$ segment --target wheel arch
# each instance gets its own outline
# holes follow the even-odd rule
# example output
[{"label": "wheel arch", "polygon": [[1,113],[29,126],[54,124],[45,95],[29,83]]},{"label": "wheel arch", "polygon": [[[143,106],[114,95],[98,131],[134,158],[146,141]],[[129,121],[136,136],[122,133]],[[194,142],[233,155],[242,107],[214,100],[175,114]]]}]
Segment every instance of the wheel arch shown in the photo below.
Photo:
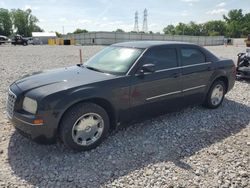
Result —
[{"label": "wheel arch", "polygon": [[223,75],[216,77],[213,81],[210,87],[212,86],[214,82],[218,80],[223,81],[226,87],[225,90],[226,88],[226,92],[224,93],[227,93],[229,84],[229,81],[227,77]]},{"label": "wheel arch", "polygon": [[93,103],[102,107],[107,113],[110,120],[110,129],[112,130],[116,128],[117,120],[117,115],[113,106],[108,100],[101,98],[91,98],[89,99],[84,99],[76,102],[67,107],[63,112],[60,117],[60,119],[57,127],[57,131],[60,131],[60,128],[61,122],[65,114],[74,106],[80,103]]},{"label": "wheel arch", "polygon": [[228,92],[229,84],[229,80],[227,76],[227,72],[224,70],[219,70],[215,71],[211,76],[210,79],[210,83],[208,89],[207,87],[207,92],[208,92],[215,81],[220,80],[224,82],[226,86],[226,93]]}]

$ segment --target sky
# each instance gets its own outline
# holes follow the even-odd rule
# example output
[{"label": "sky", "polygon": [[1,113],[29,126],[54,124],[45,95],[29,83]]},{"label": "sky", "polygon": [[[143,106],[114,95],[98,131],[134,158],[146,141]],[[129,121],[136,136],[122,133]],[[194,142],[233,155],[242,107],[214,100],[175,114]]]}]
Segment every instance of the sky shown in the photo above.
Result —
[{"label": "sky", "polygon": [[250,0],[142,0],[78,0],[48,0],[44,1],[38,0],[0,0],[0,8],[15,9],[19,8],[24,10],[28,8],[32,8],[32,12],[39,20],[38,25],[47,32],[56,31],[63,33],[73,32],[77,28],[86,29],[89,31],[114,31],[118,28],[128,31],[132,31],[134,27],[134,15],[137,10],[139,14],[139,29],[142,30],[143,18],[143,11],[146,7],[148,11],[148,30],[155,32],[162,32],[164,27],[170,24],[176,25],[180,22],[187,23],[194,20],[197,23],[203,23],[210,20],[221,20],[223,14],[227,14],[230,9],[243,9],[243,13],[250,13]]}]

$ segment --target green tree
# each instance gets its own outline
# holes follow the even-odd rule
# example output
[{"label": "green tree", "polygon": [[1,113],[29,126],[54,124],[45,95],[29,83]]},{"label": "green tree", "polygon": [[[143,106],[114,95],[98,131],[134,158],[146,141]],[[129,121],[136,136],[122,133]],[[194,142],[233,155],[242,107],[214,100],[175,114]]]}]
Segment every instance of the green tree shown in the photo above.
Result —
[{"label": "green tree", "polygon": [[234,9],[229,11],[227,16],[225,15],[223,15],[223,17],[227,24],[227,36],[237,38],[241,37],[242,33],[242,28],[244,20],[244,16],[242,12],[242,9]]},{"label": "green tree", "polygon": [[244,14],[246,15],[243,14],[241,9],[233,9],[235,10],[230,10],[227,15],[223,15],[223,17],[225,21],[219,20],[209,21],[205,23],[201,24],[196,24],[196,23],[191,21],[191,22],[187,24],[183,23],[179,23],[177,26],[169,25],[163,29],[164,33],[167,34],[185,35],[189,35],[200,36],[198,35],[207,36],[217,36],[219,35],[237,38],[238,37],[246,37],[249,33],[250,35],[250,13]]},{"label": "green tree", "polygon": [[44,32],[43,28],[42,30],[38,25],[35,25],[32,32]]},{"label": "green tree", "polygon": [[57,37],[61,38],[62,36],[62,34],[58,32],[55,32]]},{"label": "green tree", "polygon": [[248,35],[249,33],[250,35],[250,13],[246,14],[245,13],[243,20],[242,29],[242,33],[243,37],[247,37]]},{"label": "green tree", "polygon": [[6,9],[0,8],[0,35],[4,35],[7,36],[11,35],[12,31],[12,24],[10,12]]},{"label": "green tree", "polygon": [[114,32],[120,32],[124,33],[124,30],[120,29],[118,29]]},{"label": "green tree", "polygon": [[163,29],[163,32],[166,34],[170,35],[174,35],[175,33],[175,26],[173,25],[169,25]]},{"label": "green tree", "polygon": [[184,23],[179,23],[175,28],[175,34],[179,35],[183,35],[187,34],[188,28],[187,30],[187,25]]},{"label": "green tree", "polygon": [[25,36],[31,36],[33,31],[36,31],[39,27],[35,24],[40,21],[33,15],[30,13],[32,13],[31,9],[24,10],[18,9],[12,9],[11,12],[14,28],[16,29],[16,33]]},{"label": "green tree", "polygon": [[198,36],[202,35],[201,34],[202,29],[202,25],[198,24],[194,23],[196,22],[191,21],[187,26],[187,30],[189,35]]},{"label": "green tree", "polygon": [[80,28],[76,29],[73,33],[74,34],[87,33],[89,32],[85,29],[78,29]]},{"label": "green tree", "polygon": [[210,21],[206,22],[203,26],[203,30],[205,35],[213,36],[217,36],[221,35],[222,36],[226,34],[226,23],[224,21],[218,20],[214,20],[216,21]]}]

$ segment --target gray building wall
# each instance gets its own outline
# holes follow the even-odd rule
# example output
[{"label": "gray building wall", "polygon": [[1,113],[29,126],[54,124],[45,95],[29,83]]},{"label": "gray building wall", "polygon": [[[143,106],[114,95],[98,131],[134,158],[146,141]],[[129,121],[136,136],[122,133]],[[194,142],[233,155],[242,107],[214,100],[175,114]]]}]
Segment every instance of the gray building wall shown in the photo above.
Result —
[{"label": "gray building wall", "polygon": [[35,45],[43,45],[48,44],[48,40],[50,39],[54,39],[57,37],[40,36],[42,37],[33,37],[33,41]]},{"label": "gray building wall", "polygon": [[152,40],[171,41],[176,41],[189,42],[204,46],[224,45],[224,36],[197,36],[175,35],[154,34],[134,33],[129,33],[107,32],[91,32],[89,33],[73,34],[69,34],[64,36],[65,39],[71,39],[71,38],[76,40],[76,44],[85,45],[108,45],[120,42],[132,41],[145,40]]}]

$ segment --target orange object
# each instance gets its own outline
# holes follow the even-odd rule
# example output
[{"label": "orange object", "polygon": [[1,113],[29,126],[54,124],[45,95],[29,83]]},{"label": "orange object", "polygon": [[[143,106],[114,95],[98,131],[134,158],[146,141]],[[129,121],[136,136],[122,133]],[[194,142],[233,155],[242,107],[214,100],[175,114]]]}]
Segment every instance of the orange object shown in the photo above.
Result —
[{"label": "orange object", "polygon": [[44,120],[42,119],[35,119],[34,121],[33,119],[33,124],[38,125],[40,125],[44,123]]}]

